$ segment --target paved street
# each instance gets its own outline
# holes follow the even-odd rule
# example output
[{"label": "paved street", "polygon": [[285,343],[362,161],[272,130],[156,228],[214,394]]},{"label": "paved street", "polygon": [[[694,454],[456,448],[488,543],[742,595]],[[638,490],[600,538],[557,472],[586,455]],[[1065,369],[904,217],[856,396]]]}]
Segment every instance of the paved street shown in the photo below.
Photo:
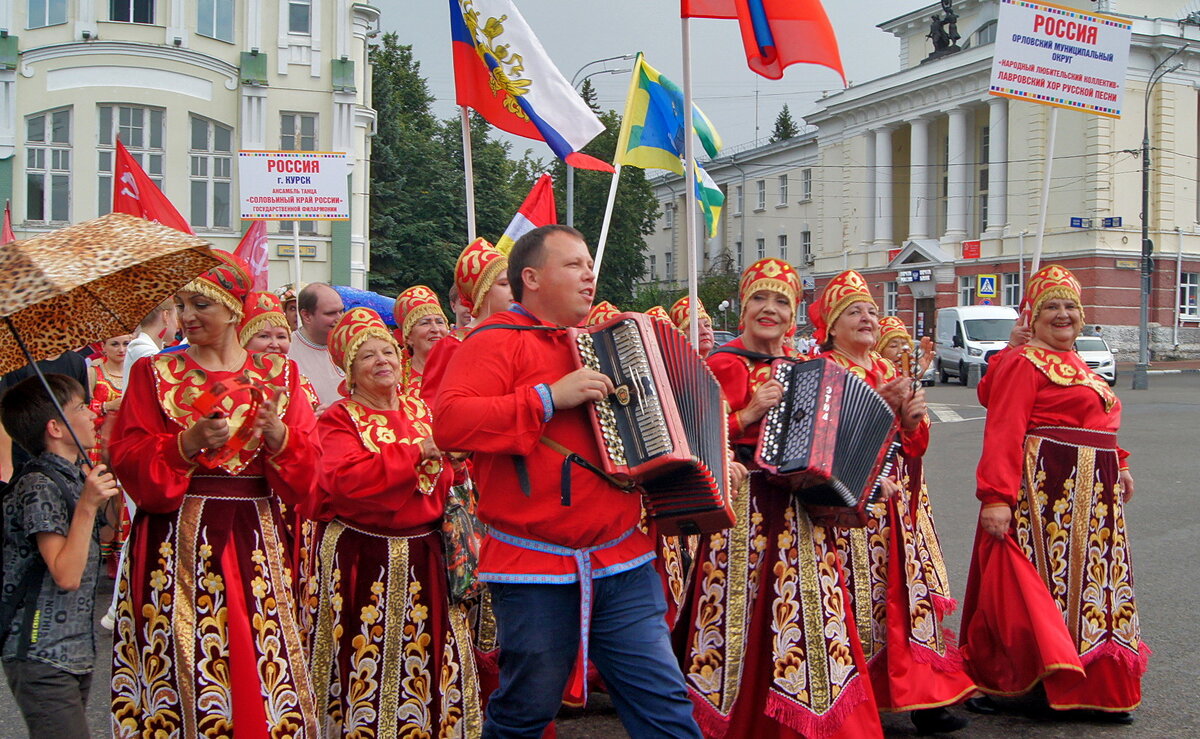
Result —
[{"label": "paved street", "polygon": [[[1117,389],[1126,407],[1120,442],[1132,452],[1131,462],[1138,493],[1128,510],[1137,577],[1136,584],[1145,639],[1155,651],[1144,685],[1145,700],[1133,727],[1043,723],[1021,714],[1022,705],[1014,704],[1014,713],[997,717],[977,717],[962,736],[999,738],[1104,736],[1145,737],[1188,737],[1200,735],[1200,632],[1195,615],[1200,612],[1200,588],[1196,565],[1200,560],[1196,488],[1186,464],[1200,457],[1200,374],[1151,376],[1151,390],[1137,393],[1128,390],[1125,376]],[[974,391],[952,385],[929,388],[928,395],[935,421],[927,467],[939,530],[957,596],[962,596],[977,507],[973,494],[973,478],[981,446],[984,410],[975,402]],[[590,709],[561,717],[558,736],[562,739],[617,739],[625,736],[605,696],[596,696]],[[107,736],[107,664],[97,671],[90,708],[94,736]],[[7,690],[0,690],[0,737],[24,737],[23,726]],[[903,715],[884,718],[889,737],[912,734],[911,726]],[[111,635],[98,629],[97,645],[108,645]],[[98,600],[107,604],[107,591]]]}]

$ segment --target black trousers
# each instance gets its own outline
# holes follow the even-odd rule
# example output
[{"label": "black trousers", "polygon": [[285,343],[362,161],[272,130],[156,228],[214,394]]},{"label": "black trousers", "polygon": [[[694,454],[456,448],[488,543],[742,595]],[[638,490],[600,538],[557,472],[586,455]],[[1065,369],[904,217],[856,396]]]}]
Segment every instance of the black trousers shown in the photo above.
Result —
[{"label": "black trousers", "polygon": [[30,739],[47,739],[86,738],[90,737],[85,710],[93,674],[76,675],[42,662],[27,660],[15,660],[3,662],[3,669],[9,686],[29,731]]}]

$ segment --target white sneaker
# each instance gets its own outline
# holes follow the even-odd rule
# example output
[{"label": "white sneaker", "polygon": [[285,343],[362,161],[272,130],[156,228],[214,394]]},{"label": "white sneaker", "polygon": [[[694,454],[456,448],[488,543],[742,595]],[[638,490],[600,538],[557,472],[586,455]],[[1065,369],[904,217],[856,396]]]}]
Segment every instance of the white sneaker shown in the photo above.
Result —
[{"label": "white sneaker", "polygon": [[115,627],[115,614],[113,611],[109,611],[100,619],[100,623],[103,628],[108,631],[113,631]]}]

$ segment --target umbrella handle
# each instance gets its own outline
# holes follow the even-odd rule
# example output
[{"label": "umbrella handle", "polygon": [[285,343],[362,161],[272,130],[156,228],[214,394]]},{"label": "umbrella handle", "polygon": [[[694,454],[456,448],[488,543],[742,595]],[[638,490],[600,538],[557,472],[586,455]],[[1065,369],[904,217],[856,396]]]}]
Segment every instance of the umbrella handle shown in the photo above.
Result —
[{"label": "umbrella handle", "polygon": [[4,320],[22,352],[41,382],[47,394],[59,416],[63,421],[82,458],[89,469],[92,467],[88,453],[81,442],[68,420],[65,411],[52,391],[44,374],[33,358],[31,354],[12,321],[10,317],[4,317]]}]

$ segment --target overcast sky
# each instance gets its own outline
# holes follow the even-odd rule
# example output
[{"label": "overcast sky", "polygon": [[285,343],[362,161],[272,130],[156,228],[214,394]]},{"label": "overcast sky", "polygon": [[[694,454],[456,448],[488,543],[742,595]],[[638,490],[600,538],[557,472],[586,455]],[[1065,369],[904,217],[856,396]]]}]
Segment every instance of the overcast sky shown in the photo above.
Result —
[{"label": "overcast sky", "polygon": [[[774,81],[759,77],[747,68],[737,21],[692,20],[694,94],[697,102],[713,121],[728,148],[770,135],[775,118],[786,102],[795,117],[812,110],[822,90],[839,90],[842,81],[835,71],[812,65],[789,66],[782,80]],[[652,66],[682,85],[681,29],[678,0],[516,0],[517,7],[569,82],[579,68],[593,60],[642,51]],[[918,0],[826,0],[825,6],[839,40],[843,63],[848,80],[861,82],[898,71],[899,41],[876,25],[925,6]],[[374,4],[382,10],[382,29],[397,32],[401,43],[410,44],[437,101],[435,111],[441,118],[455,115],[449,32],[449,0],[376,0]],[[592,77],[602,108],[622,110],[629,75],[603,74]],[[551,156],[549,149],[539,142],[514,138],[513,156],[528,148],[544,160]],[[614,62],[612,68],[628,69],[628,62]],[[597,64],[587,71],[604,68]]]}]

